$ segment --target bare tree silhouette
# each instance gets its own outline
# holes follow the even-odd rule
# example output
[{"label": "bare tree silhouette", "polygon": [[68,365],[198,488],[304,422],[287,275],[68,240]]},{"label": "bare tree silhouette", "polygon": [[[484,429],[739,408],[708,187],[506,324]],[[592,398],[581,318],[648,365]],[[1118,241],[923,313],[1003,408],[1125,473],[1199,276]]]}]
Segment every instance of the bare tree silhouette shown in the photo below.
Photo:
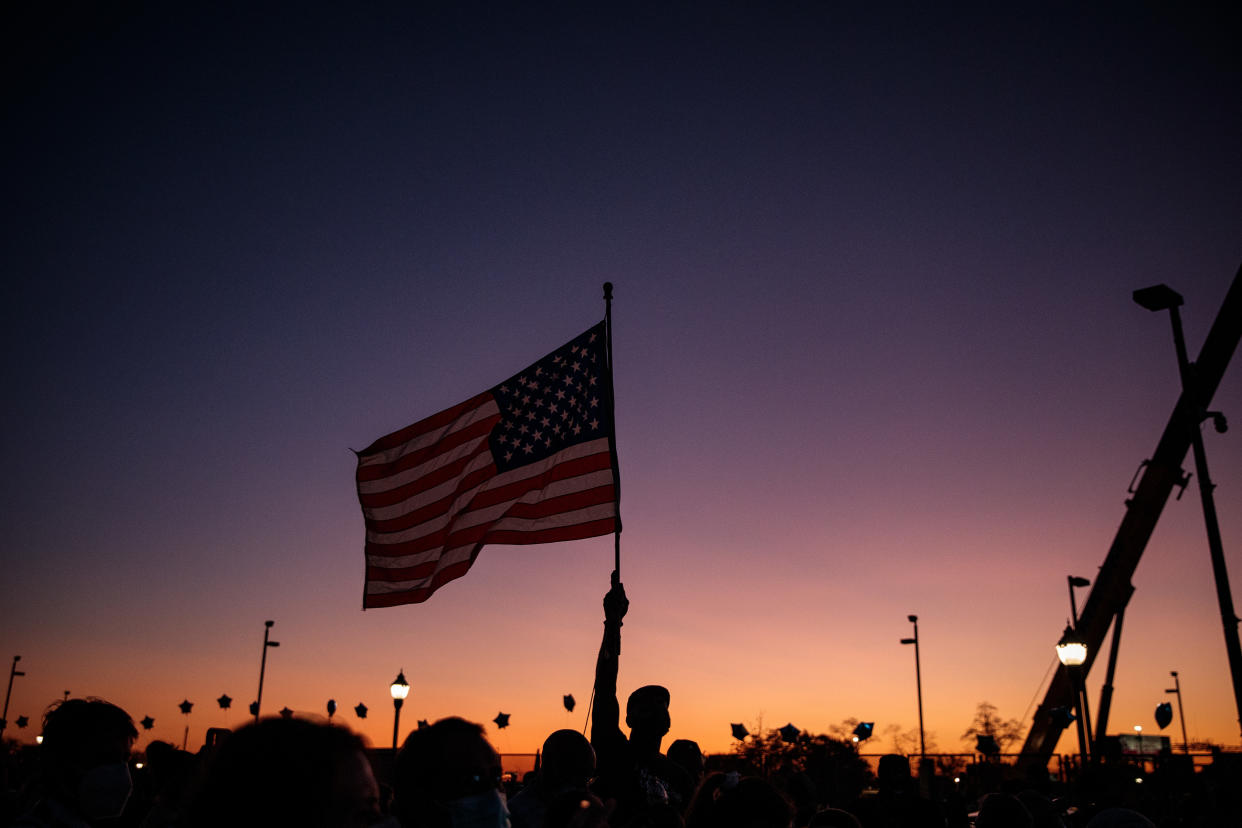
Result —
[{"label": "bare tree silhouette", "polygon": [[996,706],[987,701],[981,701],[977,706],[974,718],[966,731],[962,734],[961,739],[972,752],[975,748],[975,740],[980,736],[989,736],[993,738],[1002,753],[1007,751],[1022,739],[1024,727],[1018,719],[1002,719]]}]

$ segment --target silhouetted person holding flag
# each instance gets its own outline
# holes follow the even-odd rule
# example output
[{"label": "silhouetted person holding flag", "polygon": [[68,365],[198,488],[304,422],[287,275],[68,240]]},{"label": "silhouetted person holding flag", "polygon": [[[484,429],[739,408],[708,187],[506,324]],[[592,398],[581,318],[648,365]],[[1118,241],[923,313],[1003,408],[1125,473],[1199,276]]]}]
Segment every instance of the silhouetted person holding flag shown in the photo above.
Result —
[{"label": "silhouetted person holding flag", "polygon": [[620,631],[629,603],[617,573],[613,571],[611,588],[604,599],[605,629],[597,661],[591,739],[597,758],[599,791],[604,798],[616,800],[616,809],[609,823],[617,827],[631,823],[662,824],[675,819],[686,806],[679,792],[693,786],[685,772],[660,753],[661,741],[670,729],[670,693],[664,686],[648,685],[636,689],[627,700],[626,723],[631,730],[628,739],[619,728],[620,710],[617,694],[618,662],[620,650]]}]

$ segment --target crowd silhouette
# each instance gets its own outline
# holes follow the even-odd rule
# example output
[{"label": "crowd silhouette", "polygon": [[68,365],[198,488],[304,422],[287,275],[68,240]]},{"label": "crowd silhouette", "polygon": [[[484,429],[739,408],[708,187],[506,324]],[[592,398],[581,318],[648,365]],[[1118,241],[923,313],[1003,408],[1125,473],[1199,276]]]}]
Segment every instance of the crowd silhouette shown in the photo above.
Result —
[{"label": "crowd silhouette", "polygon": [[672,699],[661,685],[645,685],[628,696],[623,732],[617,695],[622,625],[630,603],[616,573],[604,601],[604,633],[597,661],[591,739],[573,730],[556,730],[544,741],[535,770],[520,781],[504,774],[501,758],[479,725],[453,716],[413,729],[395,756],[371,749],[346,727],[285,717],[264,719],[215,736],[195,755],[158,741],[148,744],[140,771],[129,760],[138,732],[127,711],[103,700],[70,698],[51,705],[43,719],[43,742],[37,749],[5,752],[1,824],[26,827],[186,828],[300,826],[331,828],[924,828],[1062,828],[1122,826],[1225,826],[1241,824],[1239,769],[1223,761],[1195,773],[1157,774],[1143,792],[1121,782],[1135,774],[1123,765],[1090,768],[1068,785],[1041,773],[1022,777],[991,764],[972,776],[968,789],[938,775],[930,762],[914,777],[907,756],[882,756],[874,776],[845,742],[830,760],[756,767],[739,755],[705,757],[695,741],[679,740],[660,752],[670,727]]}]

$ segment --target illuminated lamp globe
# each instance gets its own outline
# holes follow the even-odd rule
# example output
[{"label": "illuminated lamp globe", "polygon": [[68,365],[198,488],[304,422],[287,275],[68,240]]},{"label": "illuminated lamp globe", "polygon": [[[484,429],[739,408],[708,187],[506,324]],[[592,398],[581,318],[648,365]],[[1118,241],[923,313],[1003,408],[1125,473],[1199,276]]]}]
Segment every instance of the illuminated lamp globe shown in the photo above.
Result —
[{"label": "illuminated lamp globe", "polygon": [[1068,667],[1080,666],[1085,662],[1087,655],[1087,645],[1071,628],[1067,627],[1061,639],[1056,646],[1057,655],[1062,664]]},{"label": "illuminated lamp globe", "polygon": [[394,700],[403,700],[409,695],[410,687],[404,676],[402,669],[390,687],[390,691],[391,695]]}]

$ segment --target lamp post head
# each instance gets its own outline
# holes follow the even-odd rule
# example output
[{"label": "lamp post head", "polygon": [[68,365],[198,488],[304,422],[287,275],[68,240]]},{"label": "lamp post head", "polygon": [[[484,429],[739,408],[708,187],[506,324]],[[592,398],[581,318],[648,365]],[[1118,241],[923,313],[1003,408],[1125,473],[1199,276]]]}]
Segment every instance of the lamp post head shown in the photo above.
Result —
[{"label": "lamp post head", "polygon": [[270,628],[274,625],[274,621],[272,620],[268,620],[263,623],[265,623],[265,627]]},{"label": "lamp post head", "polygon": [[1079,666],[1085,662],[1087,655],[1087,645],[1071,627],[1067,627],[1056,647],[1057,655],[1062,664],[1068,667]]},{"label": "lamp post head", "polygon": [[917,639],[911,638],[905,638],[900,640],[900,643],[904,645],[915,644]]},{"label": "lamp post head", "polygon": [[404,700],[408,695],[410,690],[410,686],[406,680],[402,669],[390,687],[390,691],[391,695],[394,700]]},{"label": "lamp post head", "polygon": [[912,615],[908,615],[908,621],[912,623],[917,623],[918,619],[917,615],[910,614]]},{"label": "lamp post head", "polygon": [[1176,291],[1163,284],[1133,291],[1133,300],[1142,307],[1150,311],[1166,310],[1180,306],[1184,303],[1183,297]]},{"label": "lamp post head", "polygon": [[1070,585],[1074,587],[1085,587],[1090,585],[1090,581],[1084,577],[1072,576],[1068,576]]},{"label": "lamp post head", "polygon": [[1178,675],[1178,671],[1170,671],[1171,676],[1176,678]]}]

